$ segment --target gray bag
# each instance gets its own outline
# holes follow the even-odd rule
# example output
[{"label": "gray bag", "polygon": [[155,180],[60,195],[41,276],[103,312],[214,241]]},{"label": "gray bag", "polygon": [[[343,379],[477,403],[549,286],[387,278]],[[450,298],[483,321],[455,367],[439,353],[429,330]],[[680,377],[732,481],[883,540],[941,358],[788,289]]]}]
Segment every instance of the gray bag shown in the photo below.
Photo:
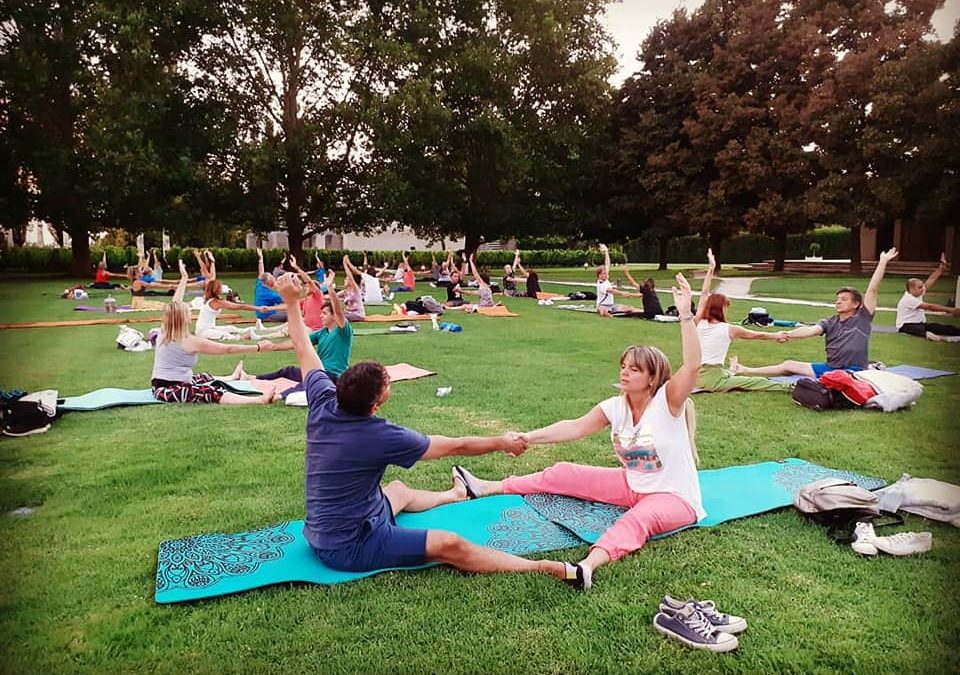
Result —
[{"label": "gray bag", "polygon": [[[802,486],[794,497],[794,506],[809,519],[828,528],[828,534],[834,541],[844,544],[850,543],[854,538],[853,533],[857,522],[872,522],[877,527],[881,526],[875,522],[882,515],[890,515],[881,511],[877,495],[847,480],[836,478],[825,478]],[[902,524],[902,519],[894,515],[891,521],[882,525]]]},{"label": "gray bag", "polygon": [[837,478],[826,478],[802,486],[794,498],[794,504],[797,509],[806,514],[810,515],[822,513],[839,509],[855,509],[871,512],[876,516],[880,515],[879,500],[877,496],[852,482]]}]

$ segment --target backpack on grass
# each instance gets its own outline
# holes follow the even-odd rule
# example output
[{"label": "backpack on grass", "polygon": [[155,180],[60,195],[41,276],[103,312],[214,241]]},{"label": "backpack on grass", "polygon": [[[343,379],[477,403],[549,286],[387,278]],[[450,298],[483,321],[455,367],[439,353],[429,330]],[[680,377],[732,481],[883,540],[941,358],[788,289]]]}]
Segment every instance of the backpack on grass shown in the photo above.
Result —
[{"label": "backpack on grass", "polygon": [[881,511],[877,495],[847,480],[839,478],[826,478],[803,485],[794,497],[794,506],[806,517],[817,524],[827,527],[829,536],[838,543],[845,544],[852,543],[856,522],[873,522],[884,516],[890,516],[893,520],[874,527],[893,524],[902,524],[902,518],[893,514]]},{"label": "backpack on grass", "polygon": [[826,387],[820,380],[809,378],[804,378],[797,381],[792,392],[792,399],[798,404],[816,411],[821,411],[831,409],[846,409],[856,407],[854,403],[844,397],[840,391]]},{"label": "backpack on grass", "polygon": [[747,317],[742,321],[742,325],[750,325],[767,326],[773,323],[773,320],[765,308],[759,307],[753,307],[749,312]]}]

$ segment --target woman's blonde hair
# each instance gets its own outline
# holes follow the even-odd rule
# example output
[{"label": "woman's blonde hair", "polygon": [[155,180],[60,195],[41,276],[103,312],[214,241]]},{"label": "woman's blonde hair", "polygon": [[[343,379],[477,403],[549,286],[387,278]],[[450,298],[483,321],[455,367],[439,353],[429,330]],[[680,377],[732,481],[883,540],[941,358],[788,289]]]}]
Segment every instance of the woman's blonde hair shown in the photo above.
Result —
[{"label": "woman's blonde hair", "polygon": [[638,368],[642,372],[648,374],[651,379],[651,388],[655,392],[666,382],[670,379],[672,373],[670,363],[665,354],[656,347],[644,345],[631,345],[625,349],[620,358],[621,367],[625,365]]},{"label": "woman's blonde hair", "polygon": [[167,344],[171,342],[178,342],[188,335],[191,317],[189,306],[185,303],[180,301],[172,301],[165,307],[162,322],[162,329],[161,344]]}]

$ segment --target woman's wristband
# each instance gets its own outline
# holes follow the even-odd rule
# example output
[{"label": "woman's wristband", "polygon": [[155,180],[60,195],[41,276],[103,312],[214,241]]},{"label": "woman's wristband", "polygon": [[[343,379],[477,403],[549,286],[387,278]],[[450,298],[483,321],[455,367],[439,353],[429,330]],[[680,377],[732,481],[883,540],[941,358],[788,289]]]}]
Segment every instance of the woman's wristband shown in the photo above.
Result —
[{"label": "woman's wristband", "polygon": [[680,321],[692,321],[695,315],[691,314],[686,316],[681,316],[679,317]]},{"label": "woman's wristband", "polygon": [[261,345],[258,343],[256,346],[256,350],[257,352],[261,352]]}]

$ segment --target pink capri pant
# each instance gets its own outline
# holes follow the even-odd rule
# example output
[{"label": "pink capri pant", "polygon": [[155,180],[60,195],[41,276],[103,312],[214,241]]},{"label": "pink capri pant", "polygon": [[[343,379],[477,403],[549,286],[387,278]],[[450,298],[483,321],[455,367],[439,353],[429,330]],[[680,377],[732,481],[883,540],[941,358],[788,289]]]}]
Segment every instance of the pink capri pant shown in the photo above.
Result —
[{"label": "pink capri pant", "polygon": [[561,462],[540,472],[519,477],[511,476],[502,482],[504,494],[530,494],[539,492],[563,495],[625,507],[629,509],[616,523],[601,536],[594,546],[605,550],[613,561],[641,548],[650,537],[696,523],[696,513],[686,500],[672,493],[636,493],[629,488],[625,469],[588,466],[565,462]]}]

